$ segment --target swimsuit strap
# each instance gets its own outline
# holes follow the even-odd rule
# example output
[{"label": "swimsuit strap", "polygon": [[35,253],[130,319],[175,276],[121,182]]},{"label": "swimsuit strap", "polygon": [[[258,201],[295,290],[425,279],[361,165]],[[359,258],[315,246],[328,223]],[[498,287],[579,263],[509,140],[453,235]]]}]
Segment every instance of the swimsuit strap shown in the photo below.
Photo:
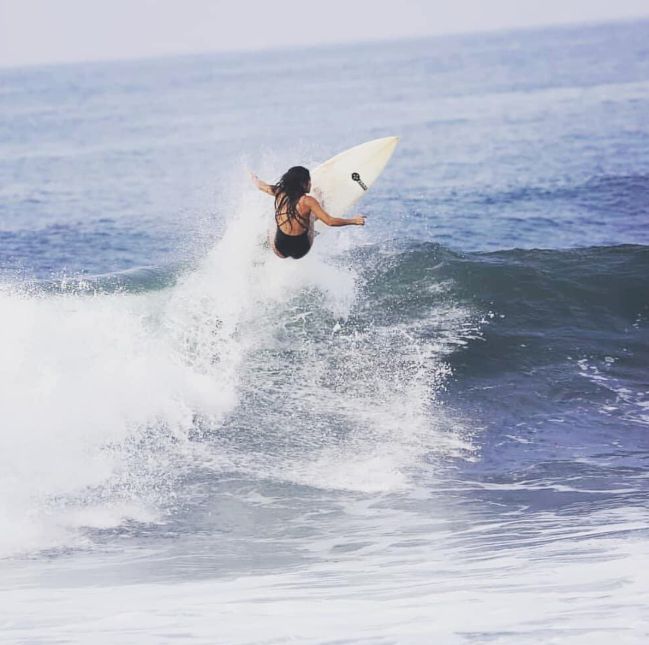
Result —
[{"label": "swimsuit strap", "polygon": [[[305,232],[307,232],[309,227],[309,223],[308,216],[304,216],[300,214],[296,206],[296,215],[293,219],[288,213],[279,214],[284,215],[285,219],[282,223],[283,224],[294,219],[296,219],[301,226],[305,229]],[[277,227],[281,230],[280,226],[279,217],[278,213],[276,211],[275,216]],[[277,198],[276,203],[277,205]]]}]

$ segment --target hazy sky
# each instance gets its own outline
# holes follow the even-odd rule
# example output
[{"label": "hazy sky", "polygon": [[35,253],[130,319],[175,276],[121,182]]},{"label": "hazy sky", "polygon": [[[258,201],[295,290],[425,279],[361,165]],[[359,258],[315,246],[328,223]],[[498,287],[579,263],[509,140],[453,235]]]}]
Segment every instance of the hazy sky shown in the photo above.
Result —
[{"label": "hazy sky", "polygon": [[622,19],[649,15],[649,0],[321,0],[95,0],[0,0],[0,65],[9,66],[38,63],[143,57],[167,54],[240,49],[262,49],[279,46],[292,46],[488,30],[526,26]]}]

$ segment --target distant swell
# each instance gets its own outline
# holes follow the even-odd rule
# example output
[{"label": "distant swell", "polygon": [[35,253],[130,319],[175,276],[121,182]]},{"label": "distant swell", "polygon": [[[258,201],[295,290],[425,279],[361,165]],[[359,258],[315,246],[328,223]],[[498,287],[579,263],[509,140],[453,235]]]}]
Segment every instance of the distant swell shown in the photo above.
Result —
[{"label": "distant swell", "polygon": [[564,208],[584,208],[588,213],[606,214],[619,219],[628,223],[635,218],[648,217],[649,191],[649,174],[631,174],[629,175],[605,175],[592,177],[582,183],[564,184],[549,187],[529,185],[514,190],[489,193],[477,196],[477,201],[487,205],[507,205],[525,202],[536,205],[540,203],[555,202],[554,208],[560,211]]}]

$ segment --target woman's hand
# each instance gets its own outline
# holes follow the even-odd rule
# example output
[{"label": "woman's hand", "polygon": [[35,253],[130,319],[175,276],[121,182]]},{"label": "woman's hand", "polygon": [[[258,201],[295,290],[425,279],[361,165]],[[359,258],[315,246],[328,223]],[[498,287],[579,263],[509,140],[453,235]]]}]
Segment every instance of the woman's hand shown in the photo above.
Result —
[{"label": "woman's hand", "polygon": [[353,224],[363,226],[365,225],[365,220],[366,220],[365,216],[359,215],[352,218],[351,217]]}]

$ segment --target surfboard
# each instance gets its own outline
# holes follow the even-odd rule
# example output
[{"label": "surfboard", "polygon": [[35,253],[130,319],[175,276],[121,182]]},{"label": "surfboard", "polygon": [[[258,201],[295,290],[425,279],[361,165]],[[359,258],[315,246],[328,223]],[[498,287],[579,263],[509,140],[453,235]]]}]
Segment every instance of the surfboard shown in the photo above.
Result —
[{"label": "surfboard", "polygon": [[347,213],[375,182],[385,168],[399,141],[396,135],[372,140],[350,148],[334,156],[311,171],[312,187],[311,193],[321,204],[330,215],[339,216]]}]

